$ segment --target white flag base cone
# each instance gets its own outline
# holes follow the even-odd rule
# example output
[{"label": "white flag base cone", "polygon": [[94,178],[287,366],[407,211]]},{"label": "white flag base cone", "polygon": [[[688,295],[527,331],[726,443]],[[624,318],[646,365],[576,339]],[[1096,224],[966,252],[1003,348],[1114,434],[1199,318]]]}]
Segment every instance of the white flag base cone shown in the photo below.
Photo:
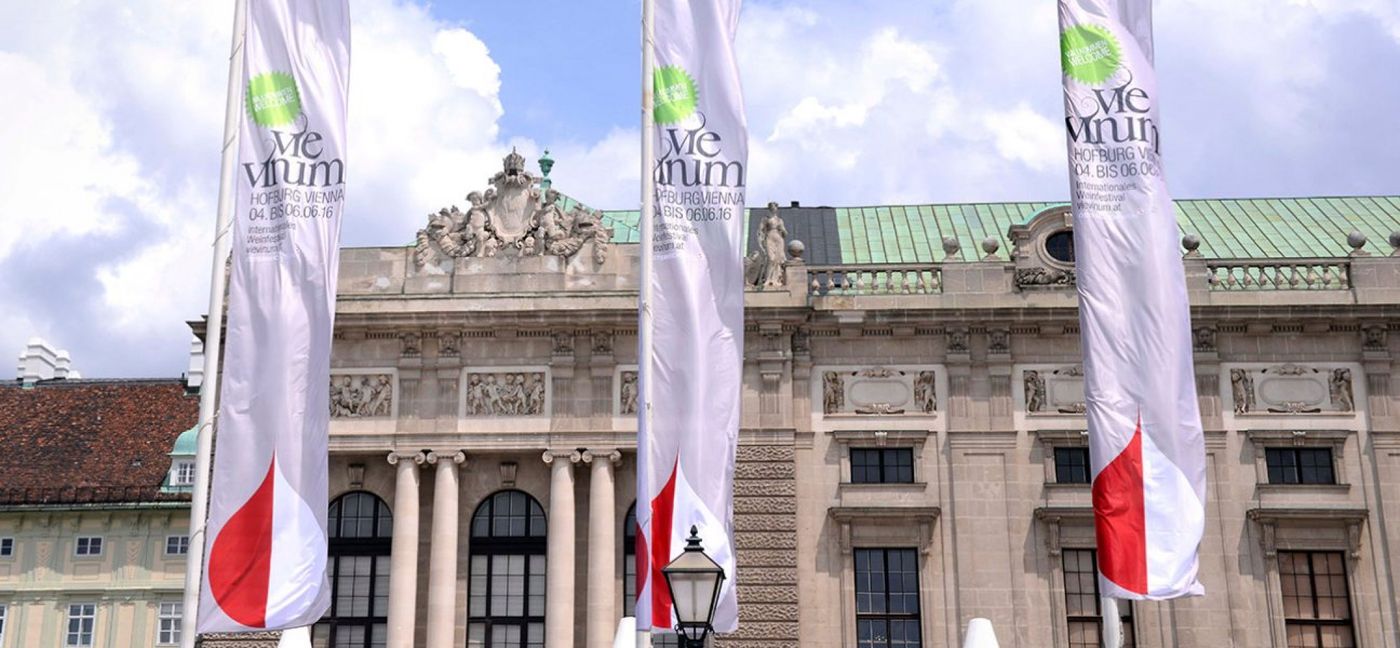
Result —
[{"label": "white flag base cone", "polygon": [[991,621],[985,618],[974,618],[969,622],[963,648],[1001,648],[996,638]]},{"label": "white flag base cone", "polygon": [[634,617],[622,617],[619,621],[615,634],[613,648],[635,648],[637,644],[636,641],[636,626]]},{"label": "white flag base cone", "polygon": [[278,644],[278,648],[311,648],[310,628],[306,626],[291,628],[282,631]]}]

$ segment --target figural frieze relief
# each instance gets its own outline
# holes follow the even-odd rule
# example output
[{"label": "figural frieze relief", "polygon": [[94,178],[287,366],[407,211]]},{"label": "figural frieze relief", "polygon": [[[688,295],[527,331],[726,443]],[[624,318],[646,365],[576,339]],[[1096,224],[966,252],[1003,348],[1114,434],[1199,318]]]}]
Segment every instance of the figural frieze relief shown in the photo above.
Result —
[{"label": "figural frieze relief", "polygon": [[590,254],[594,264],[601,265],[606,259],[613,232],[604,226],[602,212],[575,205],[566,212],[560,204],[561,196],[556,190],[539,187],[539,179],[524,169],[525,158],[513,150],[503,161],[503,170],[489,180],[490,187],[483,192],[472,192],[467,196],[468,206],[465,212],[454,205],[429,216],[428,225],[418,232],[413,256],[415,265],[420,271],[436,267],[435,260],[445,258],[548,255],[570,259],[581,253]]},{"label": "figural frieze relief", "polygon": [[381,418],[394,416],[394,383],[393,376],[387,372],[374,374],[332,374],[330,381],[330,414],[332,418]]},{"label": "figural frieze relief", "polygon": [[1356,401],[1353,382],[1353,369],[1348,366],[1322,364],[1310,365],[1288,363],[1279,365],[1256,365],[1234,366],[1227,369],[1229,377],[1229,394],[1235,415],[1304,414],[1350,414],[1354,412]]},{"label": "figural frieze relief", "polygon": [[937,400],[936,371],[931,368],[907,367],[869,367],[860,369],[840,368],[828,368],[821,370],[821,407],[824,416],[934,416],[938,410]]},{"label": "figural frieze relief", "polygon": [[511,417],[540,416],[548,414],[549,387],[547,373],[537,370],[509,368],[505,370],[466,370],[464,380],[464,417]]}]

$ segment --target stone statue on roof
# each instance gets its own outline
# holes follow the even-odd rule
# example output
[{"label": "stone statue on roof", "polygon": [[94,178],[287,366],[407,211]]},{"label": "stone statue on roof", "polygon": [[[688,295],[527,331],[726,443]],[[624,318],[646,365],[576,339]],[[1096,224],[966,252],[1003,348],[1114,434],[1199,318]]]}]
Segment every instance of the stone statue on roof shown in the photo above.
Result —
[{"label": "stone statue on roof", "polygon": [[430,215],[427,226],[417,233],[413,260],[418,271],[438,267],[435,261],[456,258],[556,256],[569,260],[582,252],[588,253],[596,264],[602,264],[606,257],[612,232],[604,226],[602,213],[576,204],[567,214],[562,207],[560,194],[552,189],[541,190],[539,179],[525,169],[525,158],[513,149],[503,160],[502,170],[491,177],[484,192],[473,191],[466,196],[470,205],[465,213],[453,206]]},{"label": "stone statue on roof", "polygon": [[754,248],[746,259],[746,278],[749,284],[760,288],[781,287],[787,282],[784,267],[787,260],[786,251],[786,241],[788,234],[785,224],[780,215],[777,203],[771,201],[767,207],[767,213],[758,227]]}]

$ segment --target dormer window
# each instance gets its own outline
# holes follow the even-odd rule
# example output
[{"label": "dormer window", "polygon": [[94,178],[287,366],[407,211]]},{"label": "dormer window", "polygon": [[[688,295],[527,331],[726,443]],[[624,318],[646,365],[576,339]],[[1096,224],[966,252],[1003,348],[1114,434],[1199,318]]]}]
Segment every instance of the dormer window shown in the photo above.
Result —
[{"label": "dormer window", "polygon": [[161,490],[166,493],[191,493],[195,481],[196,471],[195,456],[197,451],[198,435],[198,427],[194,427],[183,432],[177,437],[169,455],[171,464]]},{"label": "dormer window", "polygon": [[171,474],[171,485],[179,487],[182,486],[193,486],[195,475],[195,463],[192,461],[178,461],[174,463]]}]

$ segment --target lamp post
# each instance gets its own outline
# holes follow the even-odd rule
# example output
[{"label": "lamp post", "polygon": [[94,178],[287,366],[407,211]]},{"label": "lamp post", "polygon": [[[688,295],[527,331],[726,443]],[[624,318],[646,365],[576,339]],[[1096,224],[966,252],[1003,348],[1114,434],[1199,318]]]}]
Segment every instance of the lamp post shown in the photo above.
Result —
[{"label": "lamp post", "polygon": [[676,630],[686,648],[702,648],[708,634],[711,630],[721,587],[725,577],[723,568],[703,552],[697,528],[692,525],[684,552],[661,570],[671,593],[677,623]]}]

